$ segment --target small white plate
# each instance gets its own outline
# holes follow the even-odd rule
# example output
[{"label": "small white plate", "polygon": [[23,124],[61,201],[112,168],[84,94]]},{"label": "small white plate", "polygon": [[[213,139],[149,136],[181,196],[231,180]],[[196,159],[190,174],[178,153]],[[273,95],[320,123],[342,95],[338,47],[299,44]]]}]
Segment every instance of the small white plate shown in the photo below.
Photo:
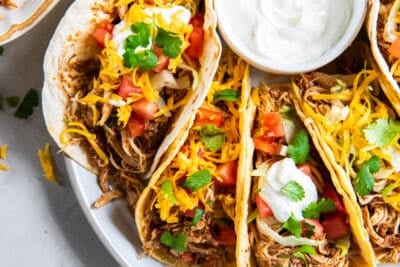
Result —
[{"label": "small white plate", "polygon": [[6,8],[0,5],[0,45],[7,43],[19,37],[26,32],[32,28],[52,10],[59,1],[60,0],[12,0],[18,6],[15,8]]}]

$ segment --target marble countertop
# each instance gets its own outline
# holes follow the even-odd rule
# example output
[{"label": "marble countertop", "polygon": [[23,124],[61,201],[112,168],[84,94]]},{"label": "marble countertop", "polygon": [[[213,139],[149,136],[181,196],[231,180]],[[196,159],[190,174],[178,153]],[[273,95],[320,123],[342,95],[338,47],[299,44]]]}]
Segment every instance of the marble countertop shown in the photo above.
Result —
[{"label": "marble countertop", "polygon": [[[112,267],[118,265],[101,243],[87,222],[69,183],[65,168],[63,156],[61,153],[56,154],[58,149],[45,128],[40,106],[35,109],[33,115],[26,120],[19,119],[13,116],[14,109],[4,106],[4,110],[0,112],[0,145],[7,144],[8,148],[7,159],[0,162],[10,167],[9,171],[0,173],[0,266],[81,266]],[[0,59],[0,94],[4,97],[17,95],[23,97],[30,88],[35,88],[40,96],[43,79],[43,73],[42,66],[44,53],[55,27],[72,0],[62,0],[43,20],[30,31],[18,39],[4,46],[4,52]],[[46,143],[50,143],[57,168],[57,176],[61,183],[59,186],[44,179],[37,153],[39,149],[43,149]]]}]

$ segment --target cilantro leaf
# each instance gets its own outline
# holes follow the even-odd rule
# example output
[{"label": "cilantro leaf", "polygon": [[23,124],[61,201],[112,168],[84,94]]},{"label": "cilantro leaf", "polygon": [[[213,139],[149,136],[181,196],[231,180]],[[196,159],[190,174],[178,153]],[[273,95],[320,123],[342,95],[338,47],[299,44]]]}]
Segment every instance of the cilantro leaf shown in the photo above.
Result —
[{"label": "cilantro leaf", "polygon": [[293,141],[288,147],[288,156],[294,160],[296,164],[300,164],[305,162],[308,161],[310,148],[308,135],[306,130],[302,129],[294,136]]},{"label": "cilantro leaf", "polygon": [[400,122],[390,119],[377,119],[374,123],[369,124],[367,128],[363,130],[364,135],[368,142],[374,145],[381,147],[386,147],[392,144],[395,139],[399,136],[400,132]]},{"label": "cilantro leaf", "polygon": [[13,107],[17,107],[19,103],[20,99],[18,96],[9,96],[11,97],[6,97],[5,100],[8,105],[8,106]]},{"label": "cilantro leaf", "polygon": [[212,176],[209,170],[207,169],[203,169],[194,173],[187,178],[183,185],[189,188],[192,192],[196,192],[197,191],[212,181]]},{"label": "cilantro leaf", "polygon": [[295,252],[291,255],[278,255],[279,258],[288,258],[295,257],[300,259],[304,262],[306,267],[308,266],[308,264],[305,254],[315,255],[316,253],[316,251],[314,247],[308,245],[304,245],[295,250]]},{"label": "cilantro leaf", "polygon": [[126,49],[125,53],[123,55],[123,61],[125,66],[131,68],[139,67],[143,70],[149,70],[156,67],[158,63],[158,59],[157,57],[152,50],[147,50],[137,53],[130,49]]},{"label": "cilantro leaf", "polygon": [[206,124],[208,125],[203,126],[199,132],[200,139],[209,150],[215,152],[221,149],[221,148],[225,142],[225,134],[221,129],[210,124]]},{"label": "cilantro leaf", "polygon": [[302,200],[305,196],[305,192],[303,187],[296,181],[293,180],[289,182],[284,186],[282,187],[281,191],[291,200],[297,202]]},{"label": "cilantro leaf", "polygon": [[204,213],[204,210],[199,208],[196,208],[195,213],[193,219],[193,221],[188,225],[193,226],[197,225],[201,218]]},{"label": "cilantro leaf", "polygon": [[2,46],[0,46],[0,56],[2,56],[4,52],[4,47]]},{"label": "cilantro leaf", "polygon": [[135,50],[136,48],[141,47],[146,48],[150,43],[152,26],[143,22],[140,22],[135,24],[131,25],[131,29],[134,33],[133,35],[129,35],[126,40],[125,47],[125,49],[129,48]]},{"label": "cilantro leaf", "polygon": [[172,182],[169,180],[165,180],[161,185],[162,198],[165,200],[169,200],[170,201],[174,204],[177,205],[178,203],[176,198],[175,197],[173,190]]},{"label": "cilantro leaf", "polygon": [[304,245],[302,246],[297,249],[296,248],[296,252],[299,252],[305,254],[316,255],[316,251],[315,248],[309,245]]},{"label": "cilantro leaf", "polygon": [[302,225],[302,229],[303,235],[304,235],[308,238],[311,238],[315,233],[315,226],[305,221],[303,221]]},{"label": "cilantro leaf", "polygon": [[293,214],[292,213],[288,220],[287,219],[281,227],[287,230],[295,236],[298,237],[300,237],[302,232],[301,222],[295,218]]},{"label": "cilantro leaf", "polygon": [[30,89],[24,97],[21,103],[18,107],[14,114],[14,116],[18,117],[19,118],[26,119],[31,115],[33,114],[33,108],[38,106],[39,102],[39,98],[38,94],[34,89]]},{"label": "cilantro leaf", "polygon": [[303,217],[306,218],[313,219],[317,219],[319,218],[321,213],[334,211],[336,208],[332,199],[321,198],[319,201],[315,202],[311,202],[302,212]]},{"label": "cilantro leaf", "polygon": [[172,58],[176,58],[179,54],[181,51],[182,41],[179,36],[174,33],[166,31],[166,30],[159,28],[158,31],[157,35],[155,39],[156,44],[161,48],[163,48],[163,53],[169,57]]},{"label": "cilantro leaf", "polygon": [[214,95],[213,102],[216,103],[220,101],[228,101],[233,102],[238,100],[239,98],[239,92],[233,89],[226,89],[219,92],[218,92]]},{"label": "cilantro leaf", "polygon": [[186,250],[187,238],[185,234],[183,233],[179,233],[176,237],[172,235],[169,231],[164,231],[161,236],[160,238],[160,242],[166,246],[176,250],[178,253],[182,253]]},{"label": "cilantro leaf", "polygon": [[369,194],[374,188],[375,180],[372,174],[378,172],[380,168],[381,167],[379,158],[376,156],[372,156],[369,160],[363,163],[360,169],[353,182],[356,191],[360,196],[364,196]]}]

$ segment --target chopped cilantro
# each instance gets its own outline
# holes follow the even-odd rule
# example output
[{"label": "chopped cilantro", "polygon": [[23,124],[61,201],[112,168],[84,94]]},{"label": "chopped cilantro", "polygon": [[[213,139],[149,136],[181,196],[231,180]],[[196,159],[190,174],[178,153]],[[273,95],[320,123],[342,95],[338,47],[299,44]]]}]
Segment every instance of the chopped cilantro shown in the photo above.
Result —
[{"label": "chopped cilantro", "polygon": [[212,181],[212,176],[209,170],[207,169],[203,169],[196,172],[189,176],[188,177],[184,183],[184,186],[188,187],[192,192],[196,192],[197,191]]},{"label": "chopped cilantro", "polygon": [[5,100],[8,105],[9,106],[14,108],[18,106],[20,99],[18,96],[9,96],[11,97],[6,97]]},{"label": "chopped cilantro", "polygon": [[204,213],[204,210],[199,208],[196,208],[195,213],[193,219],[193,220],[190,224],[190,226],[194,226],[197,225],[201,218]]},{"label": "chopped cilantro", "polygon": [[213,102],[216,103],[220,101],[228,101],[233,102],[238,100],[239,99],[239,95],[238,91],[231,89],[226,89],[219,92],[218,92],[214,95]]},{"label": "chopped cilantro", "polygon": [[288,147],[288,156],[294,160],[296,164],[301,164],[307,161],[309,157],[309,153],[310,149],[309,140],[307,132],[305,129],[302,129],[294,136],[293,141]]},{"label": "chopped cilantro", "polygon": [[131,25],[131,29],[134,33],[133,35],[129,35],[126,40],[125,49],[129,48],[134,50],[139,47],[143,48],[143,49],[150,45],[151,37],[152,26],[143,22],[140,22],[135,24]]},{"label": "chopped cilantro", "polygon": [[169,200],[170,201],[174,204],[177,205],[178,203],[175,197],[173,190],[172,182],[169,180],[165,180],[161,185],[162,198],[165,200]]},{"label": "chopped cilantro", "polygon": [[280,109],[279,112],[283,119],[291,119],[295,117],[295,112],[293,108],[287,105],[283,105]]},{"label": "chopped cilantro", "polygon": [[0,56],[2,56],[4,52],[4,47],[2,46],[0,46]]},{"label": "chopped cilantro", "polygon": [[303,221],[302,226],[303,227],[302,231],[304,231],[304,235],[308,238],[311,238],[315,233],[315,226],[306,222],[307,221]]},{"label": "chopped cilantro", "polygon": [[302,230],[301,222],[295,218],[293,214],[292,213],[288,220],[287,219],[281,227],[287,230],[294,235],[294,236],[299,237],[301,236]]},{"label": "chopped cilantro", "polygon": [[396,137],[399,137],[400,131],[400,122],[390,119],[377,119],[374,123],[369,124],[367,128],[363,130],[365,137],[370,144],[376,145],[380,147],[386,147],[390,145],[395,141]]},{"label": "chopped cilantro", "polygon": [[306,267],[308,266],[308,263],[306,259],[305,254],[315,255],[316,253],[316,252],[315,248],[309,245],[304,245],[295,250],[295,252],[291,255],[280,255],[277,257],[282,258],[288,258],[295,257],[300,259],[304,262]]},{"label": "chopped cilantro", "polygon": [[26,119],[31,115],[33,114],[33,108],[39,105],[39,99],[38,94],[34,89],[30,89],[24,97],[21,103],[18,107],[14,114],[15,116],[19,118]]},{"label": "chopped cilantro", "polygon": [[300,247],[295,251],[298,252],[305,254],[315,255],[316,253],[316,252],[315,248],[309,245],[304,245]]},{"label": "chopped cilantro", "polygon": [[172,58],[176,58],[179,54],[181,51],[182,41],[179,36],[178,37],[175,33],[169,32],[159,27],[157,35],[155,39],[156,44],[161,48],[163,48],[163,53],[169,57]]},{"label": "chopped cilantro", "polygon": [[302,200],[305,196],[305,192],[303,187],[296,181],[293,180],[289,182],[284,186],[282,187],[281,191],[291,200],[297,202]]},{"label": "chopped cilantro", "polygon": [[144,70],[149,70],[156,67],[158,63],[158,59],[157,57],[152,50],[147,50],[137,53],[136,54],[134,50],[128,49],[127,49],[123,55],[124,65],[127,67],[133,68],[138,67]]},{"label": "chopped cilantro", "polygon": [[332,199],[321,198],[318,202],[311,202],[302,212],[303,217],[311,219],[317,219],[319,218],[321,213],[334,211],[336,208]]},{"label": "chopped cilantro", "polygon": [[179,233],[176,237],[172,235],[169,231],[164,231],[161,236],[160,238],[160,242],[166,246],[176,250],[179,253],[183,253],[186,249],[187,238],[185,234],[183,233]]},{"label": "chopped cilantro", "polygon": [[369,194],[374,188],[375,180],[372,174],[378,172],[381,166],[380,163],[380,159],[376,156],[372,156],[369,160],[363,163],[360,169],[353,182],[356,191],[360,196],[364,196]]},{"label": "chopped cilantro", "polygon": [[207,149],[214,152],[218,151],[222,147],[225,142],[225,134],[221,129],[214,126],[215,125],[208,124],[204,126],[203,126],[201,130],[199,132],[200,140],[203,142]]}]

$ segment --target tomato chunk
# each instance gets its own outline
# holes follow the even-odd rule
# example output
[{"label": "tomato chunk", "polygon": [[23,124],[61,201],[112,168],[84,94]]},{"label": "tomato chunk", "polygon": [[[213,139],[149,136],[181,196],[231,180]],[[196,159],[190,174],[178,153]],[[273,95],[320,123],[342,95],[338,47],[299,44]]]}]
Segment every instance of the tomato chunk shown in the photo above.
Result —
[{"label": "tomato chunk", "polygon": [[132,94],[141,94],[142,92],[140,87],[134,85],[132,80],[132,76],[128,74],[124,75],[123,74],[120,86],[117,91],[117,94],[123,98],[124,99],[125,99]]},{"label": "tomato chunk", "polygon": [[168,67],[169,61],[169,57],[163,54],[163,52],[162,48],[161,48],[156,45],[154,45],[153,50],[156,55],[157,55],[158,59],[157,66],[154,68],[152,70],[157,73],[160,72]]},{"label": "tomato chunk", "polygon": [[222,178],[222,181],[218,179],[215,179],[215,184],[219,186],[225,187],[228,186],[232,186],[236,184],[237,176],[237,162],[235,161],[230,161],[230,162],[219,164],[216,171],[219,178]]},{"label": "tomato chunk", "polygon": [[400,58],[400,38],[397,38],[391,45],[388,49],[388,51],[393,57]]},{"label": "tomato chunk", "polygon": [[300,164],[296,167],[300,170],[305,174],[310,177],[312,176],[311,168],[309,163],[302,163],[304,164]]},{"label": "tomato chunk", "polygon": [[142,135],[145,129],[145,120],[139,116],[133,113],[132,113],[129,120],[128,121],[127,126],[130,132],[132,138],[134,138]]},{"label": "tomato chunk", "polygon": [[132,106],[132,111],[141,117],[146,120],[151,120],[155,118],[155,115],[158,110],[158,105],[155,103],[153,103],[143,98],[143,99],[133,103]]},{"label": "tomato chunk", "polygon": [[311,219],[304,219],[302,222],[302,236],[307,237],[311,239],[316,240],[322,239],[324,232],[324,228],[322,224],[317,220]]},{"label": "tomato chunk", "polygon": [[107,40],[111,40],[112,38],[112,33],[114,25],[112,23],[105,21],[104,21],[97,26],[92,33],[92,35],[96,40],[99,46],[99,47],[104,48],[105,46],[105,41]]},{"label": "tomato chunk", "polygon": [[189,46],[185,51],[186,54],[192,58],[200,58],[203,52],[204,38],[204,28],[203,30],[204,19],[203,15],[199,13],[198,13],[191,19],[190,23],[193,27],[193,29],[189,37]]},{"label": "tomato chunk", "polygon": [[263,137],[253,137],[253,141],[255,148],[256,149],[264,152],[270,155],[277,155],[280,153],[282,146],[281,144],[275,142],[271,142],[270,140]]},{"label": "tomato chunk", "polygon": [[213,110],[201,107],[197,112],[196,119],[194,123],[194,126],[203,126],[207,124],[211,124],[217,127],[221,127],[223,123],[224,120],[222,112],[221,112],[217,110]]},{"label": "tomato chunk", "polygon": [[235,231],[233,227],[224,226],[220,226],[218,230],[218,234],[216,240],[221,244],[231,246],[236,244],[236,235]]},{"label": "tomato chunk", "polygon": [[322,221],[322,224],[325,231],[326,235],[329,240],[333,240],[344,236],[348,234],[350,230],[349,226],[346,220],[346,215],[338,212],[337,213],[325,215]]},{"label": "tomato chunk", "polygon": [[339,195],[331,184],[327,182],[328,183],[325,183],[322,195],[326,198],[334,200],[333,201],[336,209],[334,210],[336,211],[345,214],[346,214],[346,212],[342,200]]},{"label": "tomato chunk", "polygon": [[269,217],[273,215],[273,213],[271,209],[267,203],[258,195],[260,194],[256,194],[255,196],[255,200],[257,208],[259,212],[261,218],[264,218]]},{"label": "tomato chunk", "polygon": [[263,115],[263,124],[262,126],[264,131],[264,135],[265,137],[269,137],[278,138],[284,136],[285,133],[282,118],[279,112],[268,112]]},{"label": "tomato chunk", "polygon": [[183,215],[187,217],[194,218],[196,210],[197,209],[204,209],[204,206],[200,201],[196,208],[194,208],[190,210],[185,210],[183,213]]}]

